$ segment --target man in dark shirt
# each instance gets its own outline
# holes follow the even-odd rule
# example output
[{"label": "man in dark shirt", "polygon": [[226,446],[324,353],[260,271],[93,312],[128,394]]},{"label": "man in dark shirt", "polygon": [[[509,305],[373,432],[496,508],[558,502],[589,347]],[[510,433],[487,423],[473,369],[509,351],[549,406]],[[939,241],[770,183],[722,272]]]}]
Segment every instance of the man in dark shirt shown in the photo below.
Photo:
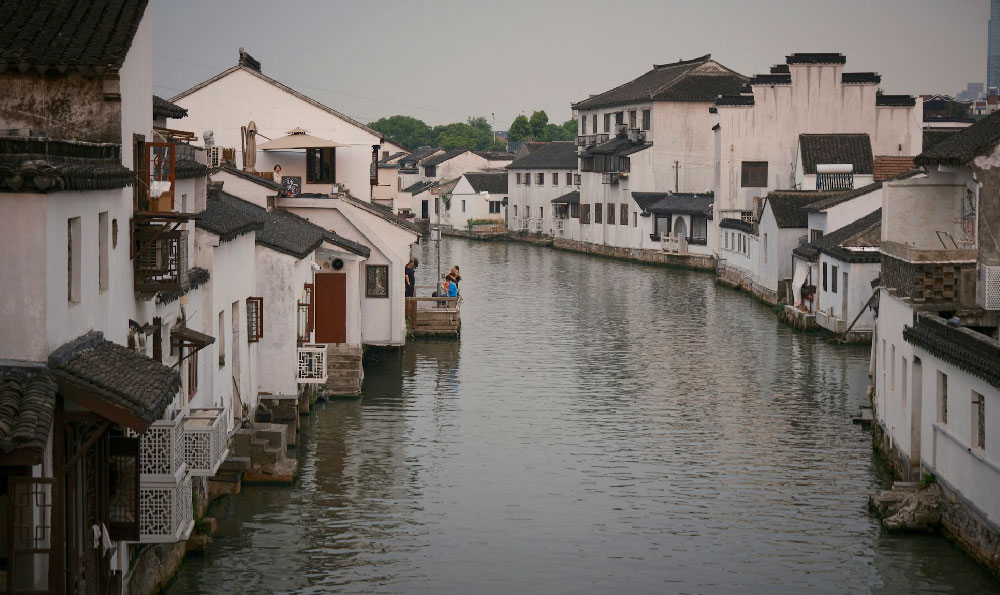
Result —
[{"label": "man in dark shirt", "polygon": [[406,265],[404,272],[405,272],[405,297],[415,297],[415,269],[418,265],[417,259],[411,259]]}]

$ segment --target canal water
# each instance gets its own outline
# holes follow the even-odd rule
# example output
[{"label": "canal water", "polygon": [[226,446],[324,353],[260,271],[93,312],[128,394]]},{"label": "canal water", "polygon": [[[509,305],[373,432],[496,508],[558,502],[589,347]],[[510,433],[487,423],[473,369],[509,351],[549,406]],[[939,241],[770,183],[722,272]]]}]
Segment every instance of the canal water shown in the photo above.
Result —
[{"label": "canal water", "polygon": [[[208,514],[218,519],[219,531],[203,556],[188,556],[169,593],[664,593],[975,593],[1000,591],[1000,584],[941,536],[888,536],[865,505],[868,495],[892,480],[872,451],[869,435],[850,421],[865,398],[868,349],[832,345],[821,336],[796,333],[778,323],[772,312],[742,294],[714,284],[709,275],[618,262],[527,245],[444,240],[441,266],[462,266],[463,327],[460,341],[420,341],[368,361],[362,400],[321,403],[306,420],[298,452],[302,476],[293,488],[252,487],[215,505]],[[418,281],[429,285],[434,279],[433,246],[424,244]]]}]

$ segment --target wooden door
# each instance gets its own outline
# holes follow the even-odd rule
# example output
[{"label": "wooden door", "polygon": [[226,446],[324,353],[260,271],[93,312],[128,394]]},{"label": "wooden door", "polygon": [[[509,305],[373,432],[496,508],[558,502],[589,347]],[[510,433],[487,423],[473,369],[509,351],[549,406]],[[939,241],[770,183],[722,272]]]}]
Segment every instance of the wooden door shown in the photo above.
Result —
[{"label": "wooden door", "polygon": [[321,273],[315,275],[315,342],[320,343],[346,343],[346,273]]}]

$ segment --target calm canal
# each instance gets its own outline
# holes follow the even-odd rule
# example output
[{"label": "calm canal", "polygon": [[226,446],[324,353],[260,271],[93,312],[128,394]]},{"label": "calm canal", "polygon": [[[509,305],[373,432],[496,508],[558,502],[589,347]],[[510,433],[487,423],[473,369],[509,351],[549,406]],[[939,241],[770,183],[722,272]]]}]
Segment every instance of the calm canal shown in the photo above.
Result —
[{"label": "calm canal", "polygon": [[[849,421],[865,397],[868,349],[830,345],[821,336],[797,334],[778,323],[772,313],[744,295],[716,285],[709,275],[635,265],[525,245],[444,240],[441,265],[461,264],[464,326],[460,342],[417,342],[368,364],[362,401],[322,403],[309,418],[298,450],[302,476],[294,488],[250,487],[210,509],[220,528],[206,555],[188,557],[169,593],[310,593],[333,592],[433,593],[975,593],[1000,591],[1000,584],[940,536],[887,536],[865,506],[867,496],[892,480],[871,450],[869,435]],[[425,243],[418,273],[426,285],[433,280],[433,247]]]}]

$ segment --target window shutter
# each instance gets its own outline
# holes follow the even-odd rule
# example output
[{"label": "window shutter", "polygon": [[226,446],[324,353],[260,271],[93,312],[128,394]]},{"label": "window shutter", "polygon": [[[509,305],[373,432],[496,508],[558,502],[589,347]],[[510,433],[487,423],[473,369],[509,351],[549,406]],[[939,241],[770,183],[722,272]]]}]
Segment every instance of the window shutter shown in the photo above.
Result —
[{"label": "window shutter", "polygon": [[111,436],[108,443],[108,455],[109,469],[107,475],[108,486],[107,523],[109,537],[113,540],[138,541],[140,529],[139,522],[139,471],[140,439],[136,437]]}]

